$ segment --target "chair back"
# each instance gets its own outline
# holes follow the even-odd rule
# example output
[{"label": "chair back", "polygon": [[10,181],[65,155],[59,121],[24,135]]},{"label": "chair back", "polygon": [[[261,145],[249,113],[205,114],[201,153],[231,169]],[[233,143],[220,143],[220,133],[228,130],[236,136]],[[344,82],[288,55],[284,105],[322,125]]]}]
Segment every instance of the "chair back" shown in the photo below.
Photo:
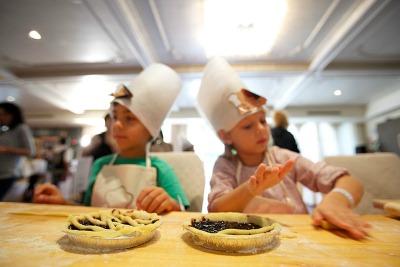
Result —
[{"label": "chair back", "polygon": [[187,211],[201,211],[203,202],[204,192],[205,177],[204,173],[203,164],[197,155],[193,152],[158,152],[156,153],[151,153],[152,156],[155,156],[165,161],[170,164],[178,178],[187,197],[190,202],[190,207]]}]

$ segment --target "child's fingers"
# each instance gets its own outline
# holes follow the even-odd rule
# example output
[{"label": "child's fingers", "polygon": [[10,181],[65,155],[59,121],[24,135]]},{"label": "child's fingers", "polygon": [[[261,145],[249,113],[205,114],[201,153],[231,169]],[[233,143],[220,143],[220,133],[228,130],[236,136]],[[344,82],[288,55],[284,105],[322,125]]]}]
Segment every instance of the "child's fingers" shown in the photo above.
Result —
[{"label": "child's fingers", "polygon": [[153,187],[146,187],[142,190],[141,191],[136,199],[137,204],[142,202],[145,197],[155,188]]},{"label": "child's fingers", "polygon": [[273,172],[273,167],[266,166],[264,170],[264,171],[263,175],[258,177],[258,176],[256,177],[258,181],[262,182],[269,178]]},{"label": "child's fingers", "polygon": [[255,172],[255,175],[257,178],[265,176],[264,175],[265,171],[267,168],[267,166],[266,165],[262,163],[263,164],[260,164],[257,168]]},{"label": "child's fingers", "polygon": [[326,213],[324,216],[327,222],[328,222],[344,230],[352,237],[356,239],[361,239],[367,236],[367,234],[364,230],[358,229],[358,228],[354,223],[352,220],[346,220],[346,218],[342,218],[333,214]]},{"label": "child's fingers", "polygon": [[165,200],[167,201],[162,202],[160,206],[153,212],[157,212],[155,213],[159,214],[170,211],[172,210],[172,206],[169,200]]},{"label": "child's fingers", "polygon": [[313,225],[317,226],[321,225],[323,218],[323,217],[319,211],[317,210],[316,209],[312,215],[312,220],[313,218],[312,223]]},{"label": "child's fingers", "polygon": [[283,177],[289,172],[290,172],[294,165],[294,160],[290,159],[291,160],[286,161],[284,165],[281,167],[280,174],[278,174],[282,177]]},{"label": "child's fingers", "polygon": [[150,205],[155,198],[161,193],[161,188],[155,187],[154,186],[140,202],[139,202],[143,210],[148,210]]},{"label": "child's fingers", "polygon": [[159,208],[163,202],[165,202],[169,197],[165,194],[160,194],[153,198],[147,210],[145,211],[149,212],[153,212]]}]

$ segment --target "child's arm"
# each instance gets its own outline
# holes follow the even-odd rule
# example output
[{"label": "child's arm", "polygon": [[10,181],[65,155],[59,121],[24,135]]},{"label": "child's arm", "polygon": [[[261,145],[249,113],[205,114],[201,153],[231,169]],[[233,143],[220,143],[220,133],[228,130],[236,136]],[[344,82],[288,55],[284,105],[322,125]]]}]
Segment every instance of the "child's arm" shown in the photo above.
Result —
[{"label": "child's arm", "polygon": [[164,189],[160,187],[153,186],[151,187],[147,187],[142,190],[137,198],[136,203],[137,208],[144,210],[148,212],[155,212],[159,214],[166,212],[173,211],[180,211],[180,207],[178,203],[168,195],[168,194]]},{"label": "child's arm", "polygon": [[348,232],[350,236],[357,239],[361,239],[367,236],[367,229],[369,224],[363,221],[360,216],[353,212],[352,209],[360,200],[363,194],[363,186],[358,180],[349,175],[345,175],[338,179],[335,184],[335,190],[330,191],[316,208],[313,213],[313,225],[320,226],[324,220]]},{"label": "child's arm", "polygon": [[211,212],[234,211],[242,212],[245,208],[253,198],[261,194],[264,190],[273,186],[279,183],[290,170],[292,169],[294,162],[293,160],[289,160],[283,165],[279,165],[272,167],[267,166],[264,164],[260,164],[255,173],[255,174],[250,177],[249,180],[239,186],[230,192],[214,200],[213,204],[209,208]]}]

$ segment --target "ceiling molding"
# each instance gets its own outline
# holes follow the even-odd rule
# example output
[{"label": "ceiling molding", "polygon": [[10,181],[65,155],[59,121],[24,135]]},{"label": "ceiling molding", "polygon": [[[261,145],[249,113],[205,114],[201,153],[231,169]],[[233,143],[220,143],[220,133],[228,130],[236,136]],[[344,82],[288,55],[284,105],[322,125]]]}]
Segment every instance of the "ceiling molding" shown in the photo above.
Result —
[{"label": "ceiling molding", "polygon": [[340,27],[333,32],[335,33],[328,37],[329,39],[323,44],[310,64],[309,71],[313,72],[318,71],[323,71],[328,64],[353,40],[379,13],[391,0],[367,0],[360,3],[357,7]]},{"label": "ceiling molding", "polygon": [[306,39],[301,45],[293,49],[294,50],[290,52],[291,55],[295,55],[303,51],[309,47],[321,31],[321,30],[325,25],[328,20],[335,11],[341,0],[334,0],[327,9],[318,22]]},{"label": "ceiling molding", "polygon": [[84,75],[103,74],[135,74],[140,72],[144,69],[139,66],[133,66],[115,65],[111,66],[107,64],[87,63],[89,64],[79,64],[57,65],[40,66],[36,67],[26,68],[12,68],[10,69],[17,77],[22,79],[35,78],[61,77],[68,76],[79,76]]},{"label": "ceiling molding", "polygon": [[166,33],[164,25],[161,19],[161,17],[156,4],[154,0],[149,0],[149,5],[156,24],[158,31],[160,34],[161,39],[166,50],[166,51],[170,52],[171,50],[171,46],[168,38]]},{"label": "ceiling molding", "polygon": [[[271,63],[267,64],[230,64],[236,71],[241,73],[241,74],[246,72],[255,74],[262,73],[266,76],[270,74],[278,73],[293,74],[297,74],[302,73],[307,70],[308,65],[302,63],[282,64],[278,64]],[[171,65],[172,68],[179,73],[202,73],[204,69],[205,65],[181,65],[177,66]]]},{"label": "ceiling molding", "polygon": [[363,63],[357,62],[333,62],[329,64],[325,71],[330,70],[337,71],[335,70],[344,71],[361,71],[365,72],[372,73],[376,72],[382,74],[381,72],[386,71],[389,73],[396,73],[398,76],[400,73],[400,61],[396,61],[398,62],[361,62]]},{"label": "ceiling molding", "polygon": [[[31,83],[27,83],[17,77],[9,71],[4,69],[0,69],[0,75],[6,78],[6,81],[12,84],[16,87],[27,91],[46,102],[48,102],[61,108],[62,109],[68,110],[73,113],[77,114],[81,114],[84,110],[79,110],[78,108],[73,106],[73,103],[71,103],[62,98],[61,96],[46,88],[38,88],[35,84]],[[51,102],[48,100],[51,99]]]},{"label": "ceiling molding", "polygon": [[140,63],[143,69],[152,63],[159,61],[157,55],[153,52],[154,50],[144,24],[143,23],[140,18],[140,14],[135,6],[134,1],[126,0],[116,0],[114,1],[108,1],[111,10],[115,13],[114,15],[120,24],[121,28],[123,29],[131,43],[133,47],[135,47],[134,55]]},{"label": "ceiling molding", "polygon": [[297,95],[301,94],[311,76],[316,73],[322,72],[346,46],[371,22],[383,9],[391,0],[367,0],[361,2],[353,11],[350,15],[338,28],[334,29],[333,34],[329,35],[320,47],[303,76],[293,82],[293,84],[281,93],[281,97],[276,100],[275,108],[284,109]]}]

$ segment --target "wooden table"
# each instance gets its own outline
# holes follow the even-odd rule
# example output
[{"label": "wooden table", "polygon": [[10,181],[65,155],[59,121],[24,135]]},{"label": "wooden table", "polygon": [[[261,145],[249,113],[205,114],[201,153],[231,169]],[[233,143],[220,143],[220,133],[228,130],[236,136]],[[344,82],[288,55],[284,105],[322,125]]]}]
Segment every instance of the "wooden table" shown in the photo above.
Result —
[{"label": "wooden table", "polygon": [[[315,229],[311,226],[309,215],[268,215],[272,218],[286,225],[283,229],[284,235],[292,235],[291,239],[283,237],[278,247],[270,251],[254,255],[228,254],[201,249],[191,244],[185,236],[182,223],[199,214],[174,212],[162,217],[163,223],[157,236],[147,244],[131,249],[115,253],[101,254],[90,254],[78,253],[64,249],[62,244],[65,237],[62,231],[66,223],[66,218],[61,216],[54,216],[54,213],[75,213],[98,210],[90,207],[45,205],[10,203],[0,203],[0,266],[149,266],[230,266],[298,266],[400,266],[400,221],[377,215],[368,215],[363,217],[373,226],[370,239],[362,242],[340,237],[328,231]],[[43,215],[17,215],[12,212],[33,212]]]}]

